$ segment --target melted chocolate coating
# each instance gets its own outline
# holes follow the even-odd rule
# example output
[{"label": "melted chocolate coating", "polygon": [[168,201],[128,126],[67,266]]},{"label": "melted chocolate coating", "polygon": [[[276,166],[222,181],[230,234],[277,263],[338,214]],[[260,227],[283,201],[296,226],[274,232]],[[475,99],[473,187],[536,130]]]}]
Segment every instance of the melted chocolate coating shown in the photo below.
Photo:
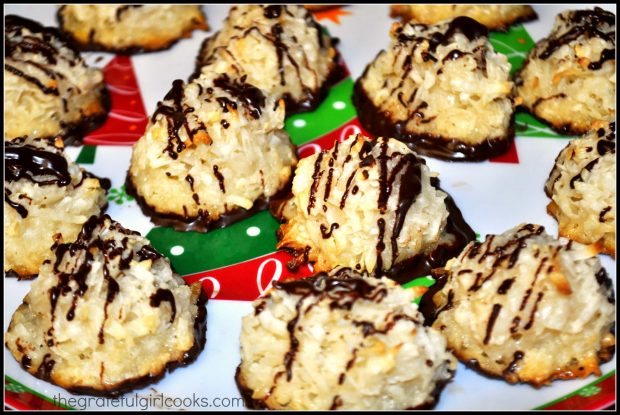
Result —
[{"label": "melted chocolate coating", "polygon": [[223,214],[217,219],[212,219],[208,213],[203,212],[197,216],[193,217],[170,214],[162,214],[158,212],[151,206],[146,201],[142,196],[138,194],[128,173],[125,183],[125,189],[127,194],[135,198],[143,213],[150,218],[153,223],[160,226],[171,227],[178,231],[189,231],[206,232],[213,229],[224,228],[230,225],[253,215],[268,208],[271,202],[275,200],[279,200],[289,193],[292,183],[292,179],[279,191],[273,196],[268,198],[260,197],[254,203],[251,209],[247,210],[243,208],[239,208],[231,210]]},{"label": "melted chocolate coating", "polygon": [[[68,169],[68,164],[66,160],[62,155],[49,151],[44,150],[30,145],[18,146],[14,146],[9,142],[5,142],[5,180],[11,182],[19,180],[23,178],[40,185],[49,185],[66,186],[71,183],[71,176]],[[55,178],[44,180],[40,179],[44,176],[52,176]]]},{"label": "melted chocolate coating", "polygon": [[177,159],[179,153],[185,149],[186,147],[179,135],[180,128],[184,128],[191,137],[191,132],[187,122],[186,115],[182,104],[182,100],[184,96],[183,84],[183,80],[175,80],[171,89],[165,96],[163,100],[172,101],[172,107],[159,101],[155,111],[151,117],[151,122],[155,123],[158,115],[162,115],[166,118],[168,127],[168,144],[165,150],[172,159]]},{"label": "melted chocolate coating", "polygon": [[155,293],[151,295],[150,300],[150,307],[160,307],[162,302],[169,302],[171,309],[171,316],[170,321],[171,325],[174,321],[176,316],[176,304],[174,296],[170,290],[166,289],[159,288]]},{"label": "melted chocolate coating", "polygon": [[[69,170],[67,161],[60,153],[30,145],[22,145],[24,138],[17,139],[5,142],[5,181],[9,183],[24,179],[41,186],[54,185],[61,187],[69,186],[72,180]],[[5,186],[4,200],[11,208],[15,209],[22,218],[26,218],[29,212],[24,206],[11,200],[11,191]],[[108,190],[111,184],[109,179],[100,178],[88,172],[82,171],[82,181],[76,184],[76,187],[80,186],[85,178],[92,177],[98,179],[102,188]],[[37,275],[22,277],[18,279],[29,279]],[[41,179],[49,176],[53,178]],[[107,209],[107,203],[103,210]],[[18,198],[23,197],[19,194]]]},{"label": "melted chocolate coating", "polygon": [[[271,409],[264,400],[256,399],[253,398],[253,390],[246,386],[243,382],[240,372],[240,364],[235,371],[235,382],[247,408],[253,410],[269,410]],[[404,408],[408,410],[429,410],[434,408],[439,401],[439,399],[441,392],[449,380],[443,380],[436,383],[435,388],[431,394],[431,398],[428,402],[412,408]],[[338,405],[332,409],[337,409]]]},{"label": "melted chocolate coating", "polygon": [[[449,244],[440,244],[430,253],[426,255],[421,254],[396,265],[390,270],[384,271],[388,277],[401,284],[408,282],[418,277],[430,275],[432,269],[444,266],[448,260],[458,255],[462,250],[470,241],[475,240],[475,233],[464,219],[461,212],[449,194],[444,201],[449,213],[445,231],[455,236],[453,243]],[[432,185],[441,190],[438,179],[432,178]]]},{"label": "melted chocolate coating", "polygon": [[[463,34],[470,42],[480,38],[488,38],[488,29],[483,25],[471,18],[466,16],[458,16],[449,23],[445,33],[438,31],[431,34],[429,39],[403,34],[403,26],[397,28],[395,33],[400,43],[404,44],[414,41],[420,41],[424,39],[429,42],[429,53],[435,53],[438,46],[446,46],[454,40],[456,34]],[[434,57],[428,55],[428,60],[437,61]],[[428,25],[418,24],[419,25],[428,28]]]},{"label": "melted chocolate coating", "polygon": [[21,275],[11,269],[10,269],[6,271],[5,272],[5,277],[13,278],[17,278],[19,280],[27,280],[35,278],[39,275],[38,274],[28,275]]},{"label": "melted chocolate coating", "polygon": [[264,16],[268,18],[273,19],[280,17],[282,10],[282,6],[280,5],[269,5],[271,6],[266,6],[264,12]]},{"label": "melted chocolate coating", "polygon": [[214,80],[214,85],[222,89],[241,101],[251,115],[255,119],[259,119],[262,113],[261,109],[265,107],[265,97],[262,91],[252,85],[245,83],[247,76],[245,75],[237,80],[231,80],[225,73],[218,78]]}]

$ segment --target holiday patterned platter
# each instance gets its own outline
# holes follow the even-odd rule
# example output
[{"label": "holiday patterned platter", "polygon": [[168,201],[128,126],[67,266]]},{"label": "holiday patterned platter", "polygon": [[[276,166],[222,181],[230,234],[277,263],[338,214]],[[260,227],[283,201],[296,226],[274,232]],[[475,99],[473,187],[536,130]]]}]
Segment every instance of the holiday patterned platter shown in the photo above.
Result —
[{"label": "holiday patterned platter", "polygon": [[[292,276],[285,265],[289,255],[275,251],[277,222],[265,211],[226,228],[204,233],[185,233],[153,225],[141,212],[134,199],[126,194],[123,184],[131,153],[130,145],[139,138],[158,100],[162,99],[175,79],[188,79],[201,41],[220,27],[230,6],[206,5],[204,9],[211,27],[210,33],[196,32],[167,51],[129,57],[98,53],[85,54],[90,65],[104,68],[105,79],[111,94],[112,110],[105,125],[87,137],[84,146],[68,148],[69,154],[93,173],[112,179],[108,213],[125,226],[145,234],[157,249],[169,258],[178,272],[189,282],[200,281],[209,295],[207,343],[205,349],[193,365],[175,370],[158,383],[115,400],[74,395],[25,373],[5,347],[5,406],[16,409],[187,409],[240,410],[243,404],[233,378],[239,359],[239,338],[241,318],[251,311],[251,301],[265,293],[272,282]],[[542,188],[558,152],[567,144],[569,137],[559,136],[526,113],[516,115],[517,139],[506,155],[481,163],[450,163],[427,158],[428,167],[440,174],[442,187],[453,196],[467,221],[482,238],[488,233],[500,233],[522,222],[540,223],[552,234],[557,233],[557,223],[546,212],[547,199]],[[361,130],[351,99],[353,82],[379,51],[388,46],[388,33],[392,22],[387,5],[344,6],[315,13],[317,20],[334,36],[340,39],[338,46],[348,75],[332,87],[326,100],[314,112],[295,115],[286,119],[286,127],[302,158],[330,146],[335,142]],[[509,385],[503,381],[486,378],[459,364],[455,379],[444,389],[436,410],[599,409],[615,404],[615,359],[603,365],[601,377],[557,382],[539,389],[524,385]],[[539,20],[512,27],[507,33],[492,33],[491,41],[496,50],[507,55],[515,71],[522,64],[529,49],[550,31],[554,17],[565,5],[534,6]],[[11,316],[29,289],[30,282],[4,278],[4,331],[8,326]],[[17,14],[37,20],[47,25],[55,25],[55,5],[6,5],[4,14]],[[601,255],[601,259],[615,284],[615,260]],[[431,285],[433,280],[425,277],[412,281],[411,285]],[[312,271],[305,266],[294,277],[308,276]],[[615,13],[615,5],[602,5]],[[592,5],[575,5],[574,8],[588,8]]]}]

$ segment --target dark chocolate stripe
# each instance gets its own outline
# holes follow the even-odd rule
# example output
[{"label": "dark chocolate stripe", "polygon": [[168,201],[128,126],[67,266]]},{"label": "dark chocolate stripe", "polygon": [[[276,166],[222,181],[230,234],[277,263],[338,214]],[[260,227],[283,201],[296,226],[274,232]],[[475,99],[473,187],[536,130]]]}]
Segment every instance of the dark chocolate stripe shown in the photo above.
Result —
[{"label": "dark chocolate stripe", "polygon": [[515,280],[515,277],[504,280],[500,286],[497,291],[498,294],[502,295],[506,294],[513,284]]},{"label": "dark chocolate stripe", "polygon": [[407,154],[401,158],[393,170],[389,182],[390,188],[393,188],[396,176],[402,168],[403,170],[400,179],[397,207],[394,222],[394,226],[390,237],[392,250],[392,266],[398,255],[398,247],[397,240],[402,230],[407,213],[416,200],[422,189],[421,176],[421,163],[417,157],[413,154]]},{"label": "dark chocolate stripe", "polygon": [[351,183],[354,178],[356,173],[357,173],[357,169],[355,169],[347,180],[345,187],[345,190],[341,199],[339,207],[342,209],[345,207],[347,197],[348,197],[349,192]]},{"label": "dark chocolate stripe", "polygon": [[386,139],[381,139],[380,146],[380,155],[378,156],[379,164],[379,186],[378,207],[381,213],[385,213],[387,206],[387,202],[392,189],[388,181],[388,174],[387,167],[388,155],[387,157],[388,144]]},{"label": "dark chocolate stripe", "polygon": [[574,190],[575,183],[578,181],[583,181],[582,173],[583,175],[584,171],[591,171],[599,161],[600,159],[601,158],[597,158],[591,161],[582,168],[578,174],[571,178],[570,182],[570,188]]},{"label": "dark chocolate stripe", "polygon": [[524,330],[527,330],[531,328],[535,320],[535,316],[538,306],[539,302],[543,299],[544,294],[543,292],[539,292],[535,303],[531,312],[529,322],[524,326]]},{"label": "dark chocolate stripe", "polygon": [[[10,144],[5,144],[5,181],[12,182],[22,179],[26,179],[40,185],[48,185],[67,186],[72,182],[67,160],[62,155],[29,145],[19,146],[14,146]],[[54,179],[41,179],[52,175]]]},{"label": "dark chocolate stripe", "polygon": [[379,273],[383,270],[383,265],[382,254],[385,248],[385,244],[383,240],[385,232],[385,220],[381,217],[377,222],[378,230],[379,228],[378,241],[376,247],[377,257],[375,269],[375,273]]},{"label": "dark chocolate stripe", "polygon": [[150,296],[150,307],[160,307],[162,302],[169,302],[171,309],[171,314],[170,323],[174,322],[176,315],[176,306],[175,299],[173,293],[169,289],[165,289],[159,288],[155,293]]},{"label": "dark chocolate stripe", "polygon": [[190,134],[190,130],[187,125],[186,115],[182,106],[182,100],[184,95],[183,86],[184,84],[182,80],[175,80],[171,89],[164,98],[164,100],[172,100],[172,106],[168,106],[162,102],[159,102],[156,109],[151,118],[151,122],[155,123],[158,115],[162,115],[166,117],[168,128],[168,143],[163,152],[168,154],[171,158],[176,160],[179,153],[185,149],[185,145],[179,135],[180,128],[185,128],[187,133]]},{"label": "dark chocolate stripe", "polygon": [[5,69],[19,77],[33,84],[39,88],[44,94],[51,94],[59,97],[59,90],[55,87],[48,87],[44,85],[40,80],[36,78],[26,74],[12,65],[5,63]]},{"label": "dark chocolate stripe", "polygon": [[224,74],[214,80],[214,85],[224,90],[239,100],[254,119],[259,119],[262,114],[262,109],[265,105],[265,96],[261,90],[254,86],[245,82],[247,78],[247,75],[243,75],[240,79],[231,80],[226,74]]},{"label": "dark chocolate stripe", "polygon": [[328,199],[330,194],[333,177],[334,167],[333,169],[334,163],[338,156],[339,142],[340,141],[336,141],[330,156],[330,159],[328,163],[329,169],[326,183],[325,188],[323,201],[324,199],[325,203]]},{"label": "dark chocolate stripe", "polygon": [[313,182],[310,189],[308,206],[307,211],[309,215],[313,207],[314,207],[316,199],[316,193],[318,189],[319,183],[323,173],[320,169],[322,160],[324,155],[324,151],[318,154],[318,155],[314,165],[314,171],[312,176]]},{"label": "dark chocolate stripe", "polygon": [[222,193],[226,193],[224,180],[224,176],[219,172],[219,169],[217,165],[214,165],[213,168],[213,172],[218,181],[219,185],[219,187]]},{"label": "dark chocolate stripe", "polygon": [[490,340],[490,339],[495,322],[498,316],[500,311],[501,311],[502,305],[498,304],[494,304],[493,308],[488,321],[486,330],[486,334],[483,342],[486,346]]},{"label": "dark chocolate stripe", "polygon": [[320,225],[320,229],[322,236],[323,239],[327,239],[331,237],[334,230],[339,228],[339,224],[337,223],[332,223],[330,226],[329,231],[327,231],[327,227],[326,226],[322,224]]}]

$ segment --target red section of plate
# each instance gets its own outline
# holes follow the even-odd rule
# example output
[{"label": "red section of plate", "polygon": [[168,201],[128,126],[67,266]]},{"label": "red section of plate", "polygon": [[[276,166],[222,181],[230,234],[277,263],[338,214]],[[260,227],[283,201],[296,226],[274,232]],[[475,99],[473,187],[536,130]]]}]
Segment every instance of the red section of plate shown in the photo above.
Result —
[{"label": "red section of plate", "polygon": [[91,145],[131,145],[141,137],[145,130],[148,120],[141,94],[130,57],[118,55],[107,64],[103,71],[104,79],[110,95],[111,107],[108,117],[104,125],[85,137],[84,143]]},{"label": "red section of plate", "polygon": [[[300,279],[311,275],[313,270],[308,266],[303,266],[295,273],[289,271],[286,266],[287,262],[294,258],[289,254],[279,251],[240,263],[212,270],[184,276],[185,280],[190,284],[196,281],[201,281],[206,292],[210,299],[252,301],[263,295],[271,286],[273,282],[289,279]],[[252,280],[254,284],[247,283]]]},{"label": "red section of plate", "polygon": [[5,404],[11,407],[8,409],[23,410],[64,410],[63,408],[59,407],[36,395],[27,390],[20,392],[14,392],[7,389],[7,385],[16,385],[7,381],[5,377]]},{"label": "red section of plate", "polygon": [[615,386],[616,382],[616,376],[615,374],[595,385],[590,386],[593,388],[600,388],[600,391],[590,396],[583,396],[583,393],[570,396],[566,399],[544,408],[546,410],[598,410],[605,409],[614,404],[616,400]]},{"label": "red section of plate", "polygon": [[342,142],[351,135],[361,133],[366,136],[371,137],[373,136],[365,130],[364,130],[359,121],[358,118],[354,118],[336,129],[310,142],[298,147],[298,155],[300,158],[304,158],[319,152],[322,150],[327,150],[333,148],[335,142],[338,141]]},{"label": "red section of plate", "polygon": [[518,164],[519,160],[516,145],[516,140],[517,139],[513,140],[509,149],[507,152],[499,156],[490,159],[490,162],[501,163],[509,163]]}]

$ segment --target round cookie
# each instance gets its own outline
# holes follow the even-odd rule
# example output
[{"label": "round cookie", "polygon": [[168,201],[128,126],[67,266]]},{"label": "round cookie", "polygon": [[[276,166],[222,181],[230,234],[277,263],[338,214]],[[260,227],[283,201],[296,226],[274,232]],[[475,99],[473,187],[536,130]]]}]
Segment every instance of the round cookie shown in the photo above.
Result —
[{"label": "round cookie", "polygon": [[374,135],[392,137],[407,143],[412,149],[420,154],[455,161],[479,161],[499,155],[508,150],[515,134],[511,125],[514,109],[511,95],[513,84],[509,78],[510,65],[506,56],[494,52],[488,38],[488,29],[469,17],[458,17],[432,26],[410,23],[402,25],[395,23],[391,31],[391,43],[389,48],[379,53],[356,82],[353,99],[362,126]]},{"label": "round cookie", "polygon": [[273,5],[269,6],[247,5],[232,6],[222,29],[203,43],[197,59],[196,75],[205,70],[204,66],[213,66],[218,73],[227,73],[233,71],[247,75],[248,82],[270,94],[285,100],[287,116],[296,112],[309,111],[317,107],[326,95],[328,86],[340,75],[336,64],[337,54],[329,36],[324,34],[310,12],[300,5]]},{"label": "round cookie", "polygon": [[406,282],[417,276],[430,272],[430,268],[440,266],[457,253],[473,238],[473,234],[446,193],[438,189],[433,174],[421,159],[404,144],[394,139],[379,138],[373,142],[361,135],[353,135],[342,142],[336,142],[333,148],[300,160],[293,179],[292,194],[288,199],[273,204],[272,213],[284,222],[278,231],[279,242],[276,248],[291,251],[297,258],[288,265],[291,269],[304,262],[313,262],[316,271],[329,271],[338,265],[377,274],[389,270],[391,276],[400,280],[401,270],[408,269],[402,276]]},{"label": "round cookie", "polygon": [[297,160],[294,147],[284,129],[284,105],[247,82],[246,77],[234,73],[222,74],[209,71],[187,84],[177,79],[163,101],[158,104],[144,135],[134,145],[127,180],[127,191],[136,197],[145,214],[149,215],[155,223],[181,230],[205,231],[218,227],[223,227],[252,213],[267,208],[268,200],[286,188]]},{"label": "round cookie", "polygon": [[585,244],[596,244],[602,252],[615,257],[616,219],[616,174],[615,121],[592,130],[583,137],[571,141],[559,154],[545,186],[545,193],[552,199],[547,208],[548,212],[558,220],[560,235]]},{"label": "round cookie", "polygon": [[39,274],[39,268],[46,257],[50,255],[50,247],[54,244],[73,241],[77,237],[84,222],[92,215],[99,215],[107,206],[106,191],[110,185],[109,180],[97,178],[71,161],[63,149],[62,141],[58,139],[55,144],[51,139],[19,138],[5,143],[4,154],[5,171],[4,188],[4,252],[5,256],[4,269],[7,274],[21,278],[31,278]]},{"label": "round cookie", "polygon": [[455,358],[447,351],[445,339],[434,329],[423,326],[423,318],[413,301],[415,294],[387,279],[368,278],[349,269],[340,269],[327,274],[322,273],[307,279],[275,283],[273,288],[263,297],[254,302],[254,312],[243,318],[240,340],[241,348],[241,361],[236,374],[236,380],[248,407],[254,409],[326,410],[330,409],[357,410],[421,409],[434,407],[442,388],[453,376],[456,366]]},{"label": "round cookie", "polygon": [[126,54],[157,51],[169,48],[177,41],[182,38],[188,38],[195,29],[208,30],[208,26],[200,5],[143,5],[109,4],[90,5],[81,4],[77,5],[65,5],[60,7],[57,15],[61,30],[80,50],[98,50]]},{"label": "round cookie", "polygon": [[62,136],[66,144],[81,143],[83,136],[103,123],[109,109],[109,101],[101,70],[88,67],[78,52],[65,42],[56,28],[42,26],[34,21],[14,15],[6,15],[5,20],[5,33],[4,108],[5,126],[4,135],[5,141],[24,136],[39,137],[51,137]]},{"label": "round cookie", "polygon": [[529,54],[526,62],[516,77],[517,92],[522,106],[538,118],[550,124],[553,129],[563,134],[585,134],[595,121],[614,121],[616,108],[615,27],[615,14],[596,7],[594,10],[581,10],[565,11],[557,16],[551,32],[548,37],[539,41]]},{"label": "round cookie", "polygon": [[611,359],[615,349],[615,304],[612,283],[592,247],[564,239],[557,240],[545,234],[542,226],[528,224],[516,227],[500,235],[488,235],[484,242],[470,243],[461,254],[433,273],[440,280],[423,297],[421,306],[429,323],[447,337],[450,348],[460,360],[469,366],[488,375],[504,378],[509,383],[527,382],[538,388],[556,379],[569,379],[601,374],[599,365]]},{"label": "round cookie", "polygon": [[417,23],[428,24],[436,24],[447,19],[453,19],[460,16],[466,16],[474,19],[491,30],[506,30],[508,26],[512,25],[519,22],[528,21],[538,17],[530,5],[512,5],[506,4],[502,5],[494,4],[477,5],[467,4],[438,5],[418,4],[401,4],[391,6],[390,17],[399,17],[403,23],[411,20]]},{"label": "round cookie", "polygon": [[171,269],[169,261],[156,252],[150,244],[136,232],[130,231],[105,216],[89,218],[75,243],[57,245],[52,258],[45,261],[38,279],[34,281],[22,304],[14,314],[5,337],[6,346],[25,370],[37,377],[73,392],[107,396],[116,396],[136,387],[158,381],[168,369],[191,363],[204,347],[206,327],[206,298],[199,282],[190,286]]}]

